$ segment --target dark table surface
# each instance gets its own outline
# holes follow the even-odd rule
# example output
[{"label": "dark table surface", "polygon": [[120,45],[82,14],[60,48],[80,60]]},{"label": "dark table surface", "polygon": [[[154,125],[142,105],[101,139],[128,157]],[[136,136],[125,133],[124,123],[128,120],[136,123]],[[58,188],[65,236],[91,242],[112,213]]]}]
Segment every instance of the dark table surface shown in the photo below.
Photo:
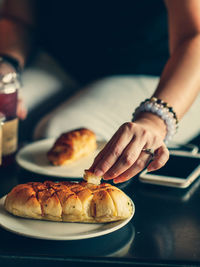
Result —
[{"label": "dark table surface", "polygon": [[[0,227],[0,266],[33,266],[37,263],[37,266],[108,266],[124,266],[128,265],[139,266],[200,266],[200,178],[187,189],[178,189],[149,185],[140,183],[137,177],[130,181],[118,186],[130,196],[135,204],[136,210],[135,214],[131,221],[124,227],[114,232],[98,237],[81,240],[66,241],[44,240],[25,237],[12,233]],[[15,163],[10,166],[0,170],[0,197],[2,197],[10,191],[12,187],[20,183],[31,181],[35,181],[54,180],[50,177],[46,177],[20,169]]]}]

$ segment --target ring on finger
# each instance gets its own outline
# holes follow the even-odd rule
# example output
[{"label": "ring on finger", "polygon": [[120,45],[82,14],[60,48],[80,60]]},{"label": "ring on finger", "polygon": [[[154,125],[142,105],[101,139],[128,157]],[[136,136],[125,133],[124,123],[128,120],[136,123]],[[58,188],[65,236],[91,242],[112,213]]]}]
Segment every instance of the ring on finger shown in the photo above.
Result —
[{"label": "ring on finger", "polygon": [[145,148],[147,149],[142,149],[142,152],[144,152],[148,154],[152,157],[154,157],[154,150],[150,148]]}]

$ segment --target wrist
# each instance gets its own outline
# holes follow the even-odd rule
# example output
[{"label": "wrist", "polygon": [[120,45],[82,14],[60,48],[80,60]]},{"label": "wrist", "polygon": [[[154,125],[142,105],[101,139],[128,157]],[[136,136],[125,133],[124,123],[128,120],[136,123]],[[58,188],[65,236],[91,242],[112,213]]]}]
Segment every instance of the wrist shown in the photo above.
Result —
[{"label": "wrist", "polygon": [[22,69],[20,65],[20,62],[15,58],[9,55],[5,54],[0,54],[0,66],[3,65],[8,67],[8,66],[12,69],[12,73],[14,69],[14,72],[19,73],[17,74],[21,73]]},{"label": "wrist", "polygon": [[0,62],[0,76],[2,76],[7,75],[7,74],[16,72],[15,68],[10,64],[6,62],[2,62],[1,64]]},{"label": "wrist", "polygon": [[151,97],[153,98],[147,99],[140,104],[135,110],[132,121],[135,121],[141,113],[151,113],[156,116],[160,118],[165,123],[167,132],[164,141],[167,144],[173,137],[177,130],[178,126],[178,120],[176,114],[173,109],[173,108],[168,105],[168,103],[167,103],[162,100],[155,97]]},{"label": "wrist", "polygon": [[141,112],[134,121],[135,123],[139,124],[146,125],[152,129],[150,130],[157,131],[155,132],[159,133],[160,137],[164,140],[165,137],[167,133],[167,128],[165,122],[158,116],[152,113],[148,112]]}]

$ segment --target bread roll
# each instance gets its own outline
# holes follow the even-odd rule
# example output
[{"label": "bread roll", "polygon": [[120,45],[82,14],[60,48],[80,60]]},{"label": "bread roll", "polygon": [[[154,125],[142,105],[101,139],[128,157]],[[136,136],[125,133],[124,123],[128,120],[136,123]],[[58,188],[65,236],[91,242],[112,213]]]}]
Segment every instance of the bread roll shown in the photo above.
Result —
[{"label": "bread roll", "polygon": [[45,181],[44,183],[36,182],[31,182],[24,184],[20,184],[13,188],[6,198],[4,205],[5,209],[12,214],[22,217],[44,220],[74,222],[102,223],[116,221],[128,218],[132,215],[134,208],[130,199],[126,194],[116,187],[106,183],[97,186],[83,181],[78,183],[74,182],[59,182]]},{"label": "bread roll", "polygon": [[85,170],[84,177],[83,175],[84,180],[91,184],[98,185],[101,183],[102,176],[97,176],[93,173],[88,170]]},{"label": "bread roll", "polygon": [[68,164],[77,160],[87,155],[88,155],[95,150],[97,146],[95,133],[91,131],[91,130],[83,128],[79,129],[73,130],[72,131],[64,133],[57,139],[52,148],[48,151],[47,156],[48,159],[52,164],[57,166],[64,165]]}]

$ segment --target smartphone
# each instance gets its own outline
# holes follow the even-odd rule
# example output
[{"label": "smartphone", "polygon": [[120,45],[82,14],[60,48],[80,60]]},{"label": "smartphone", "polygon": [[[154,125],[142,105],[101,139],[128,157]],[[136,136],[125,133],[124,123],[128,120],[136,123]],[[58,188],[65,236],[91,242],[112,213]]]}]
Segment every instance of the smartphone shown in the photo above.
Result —
[{"label": "smartphone", "polygon": [[[191,143],[187,144],[173,144],[173,143],[169,145],[168,147],[169,151],[173,150],[172,151],[176,150],[177,152],[177,154],[181,154],[184,152],[188,152],[193,154],[197,154],[199,150],[198,146]],[[180,150],[180,153],[179,152]]]},{"label": "smartphone", "polygon": [[159,185],[175,187],[180,188],[186,188],[200,176],[200,153],[194,154],[184,151],[180,152],[182,151],[171,150],[170,153],[170,157],[167,163],[160,169],[155,171],[149,172],[147,172],[147,169],[140,173],[139,178],[140,182],[155,184]]}]

